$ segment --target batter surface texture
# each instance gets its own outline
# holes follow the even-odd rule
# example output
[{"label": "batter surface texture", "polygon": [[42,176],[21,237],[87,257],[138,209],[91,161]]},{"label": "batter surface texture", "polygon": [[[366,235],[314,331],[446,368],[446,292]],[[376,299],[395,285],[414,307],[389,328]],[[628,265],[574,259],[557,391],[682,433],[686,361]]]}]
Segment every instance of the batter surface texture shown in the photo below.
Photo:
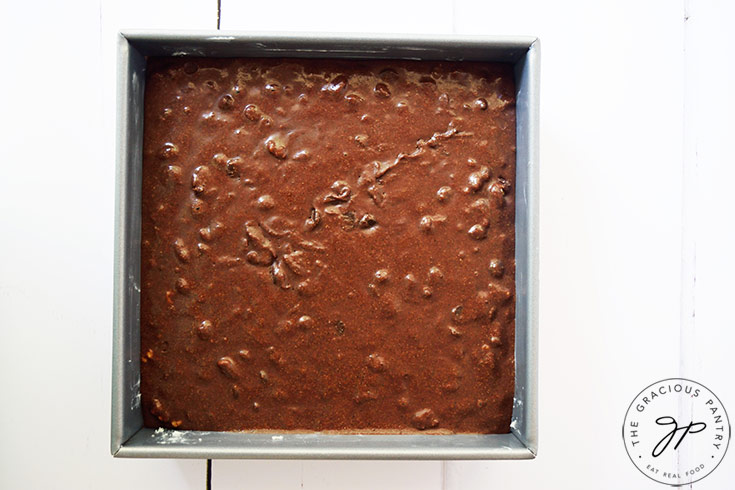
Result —
[{"label": "batter surface texture", "polygon": [[142,192],[141,391],[146,426],[178,429],[373,432],[508,433],[514,390],[515,268],[514,252],[515,90],[511,65],[438,62],[266,59],[149,58],[147,70]]}]

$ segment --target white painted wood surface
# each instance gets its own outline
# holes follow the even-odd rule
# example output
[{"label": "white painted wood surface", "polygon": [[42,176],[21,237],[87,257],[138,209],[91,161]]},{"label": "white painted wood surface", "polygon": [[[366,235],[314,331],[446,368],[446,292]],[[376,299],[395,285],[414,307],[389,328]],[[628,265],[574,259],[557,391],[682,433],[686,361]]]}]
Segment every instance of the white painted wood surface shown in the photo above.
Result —
[{"label": "white painted wood surface", "polygon": [[[735,233],[732,222],[735,169],[730,142],[735,128],[735,72],[726,34],[735,20],[735,9],[729,1],[561,1],[375,0],[356,8],[346,2],[249,2],[222,0],[221,28],[239,30],[504,34],[531,34],[542,39],[540,449],[537,460],[518,462],[386,462],[214,461],[214,489],[402,489],[659,488],[630,465],[619,434],[627,403],[647,384],[664,377],[687,375],[714,389],[735,418],[735,388],[730,377],[734,339],[731,309],[735,268]],[[31,5],[0,3],[0,40],[5,48],[0,88],[3,104],[0,156],[3,195],[0,201],[0,388],[0,488],[169,488],[204,488],[204,461],[114,460],[108,454],[111,330],[114,173],[114,63],[116,34],[121,28],[213,29],[217,19],[217,1],[85,0],[69,3],[38,0]],[[694,486],[698,489],[731,489],[735,480],[735,456],[729,454],[713,474]],[[697,312],[694,321],[680,322],[681,293]],[[682,277],[682,262],[697,276],[694,288]],[[684,167],[696,179],[683,187]]]}]

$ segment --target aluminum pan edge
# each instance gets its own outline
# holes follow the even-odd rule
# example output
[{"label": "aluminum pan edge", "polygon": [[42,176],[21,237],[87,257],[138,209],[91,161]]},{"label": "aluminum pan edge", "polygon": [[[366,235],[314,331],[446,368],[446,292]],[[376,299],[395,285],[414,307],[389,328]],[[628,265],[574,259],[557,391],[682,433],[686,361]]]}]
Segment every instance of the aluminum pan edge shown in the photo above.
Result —
[{"label": "aluminum pan edge", "polygon": [[[442,59],[458,61],[485,60],[490,56],[499,62],[517,62],[538,39],[531,36],[436,35],[430,34],[399,35],[393,34],[284,32],[200,31],[172,30],[165,31],[125,30],[120,33],[134,47],[154,56],[232,56],[235,52],[240,56],[295,56],[318,57],[322,55],[338,58],[393,58],[423,60],[428,59]],[[462,55],[457,54],[461,49]]]},{"label": "aluminum pan edge", "polygon": [[[516,262],[524,265],[527,278],[521,281],[516,276],[517,284],[520,282],[526,285],[527,290],[520,293],[526,295],[527,299],[523,304],[523,318],[527,327],[524,336],[523,355],[521,359],[525,364],[523,386],[531,389],[524,391],[523,405],[514,408],[511,430],[535,456],[538,450],[538,351],[539,295],[539,160],[540,122],[539,118],[540,102],[540,39],[535,39],[529,46],[525,57],[516,64],[517,78],[521,82],[516,91],[525,93],[523,109],[517,110],[518,139],[517,168],[522,168],[526,184],[523,189],[524,206],[519,206],[518,197],[516,203],[516,234],[518,238],[519,209],[523,209],[524,233],[525,233],[524,256],[519,257],[520,248],[516,239]],[[519,346],[517,341],[516,346],[516,386],[519,380]],[[518,414],[515,408],[522,412],[522,425],[517,423]],[[517,329],[515,338],[519,337]],[[525,137],[526,142],[520,141]],[[521,154],[522,147],[525,154]],[[519,316],[517,311],[516,322]]]},{"label": "aluminum pan edge", "polygon": [[[130,288],[138,288],[139,274],[130,268],[132,248],[130,226],[130,216],[136,210],[135,196],[131,196],[129,190],[130,184],[137,174],[129,170],[142,160],[142,154],[137,157],[133,155],[136,149],[141,149],[142,135],[136,138],[135,127],[139,122],[131,112],[130,101],[138,95],[142,95],[143,83],[140,79],[129,79],[128,74],[134,72],[135,58],[129,43],[124,37],[120,36],[118,40],[117,82],[116,163],[115,228],[113,322],[111,432],[111,450],[114,455],[121,446],[136,430],[130,424],[127,406],[129,402],[126,383],[131,382],[128,375],[132,364],[137,362],[138,354],[131,358],[128,354],[134,349],[135,342],[127,326],[130,322],[131,312],[128,303],[131,299]],[[138,63],[143,62],[142,58],[138,55]]]},{"label": "aluminum pan edge", "polygon": [[440,435],[337,435],[315,433],[282,435],[221,432],[158,430],[143,428],[134,435],[119,451],[115,456],[134,458],[144,457],[157,458],[264,459],[357,459],[450,460],[503,459],[531,459],[536,456],[514,434],[480,435],[463,434],[446,436]]}]

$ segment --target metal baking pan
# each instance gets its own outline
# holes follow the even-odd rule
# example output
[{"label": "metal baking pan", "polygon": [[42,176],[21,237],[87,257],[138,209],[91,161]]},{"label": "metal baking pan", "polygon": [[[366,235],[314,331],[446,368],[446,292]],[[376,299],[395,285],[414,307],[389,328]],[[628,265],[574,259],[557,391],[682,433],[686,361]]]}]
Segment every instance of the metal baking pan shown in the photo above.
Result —
[{"label": "metal baking pan", "polygon": [[[116,457],[207,458],[400,459],[532,459],[537,453],[537,414],[538,232],[539,43],[534,37],[410,36],[305,34],[285,35],[215,31],[211,32],[155,32],[129,31],[120,34],[118,55],[116,212],[111,452]],[[517,96],[516,285],[516,369],[515,398],[510,434],[471,435],[343,435],[312,433],[261,434],[226,432],[155,430],[144,427],[140,399],[140,327],[139,323],[140,279],[141,193],[144,90],[147,56],[276,57],[439,60],[505,62],[514,64]]]}]

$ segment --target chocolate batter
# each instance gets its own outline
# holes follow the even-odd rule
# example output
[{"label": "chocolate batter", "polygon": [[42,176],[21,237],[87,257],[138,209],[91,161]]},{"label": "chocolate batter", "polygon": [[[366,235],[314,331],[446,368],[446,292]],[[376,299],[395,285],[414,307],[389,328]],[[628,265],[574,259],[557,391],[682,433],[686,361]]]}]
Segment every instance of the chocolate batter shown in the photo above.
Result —
[{"label": "chocolate batter", "polygon": [[437,62],[264,59],[184,59],[152,58],[148,60],[142,190],[141,391],[146,426],[204,430],[266,430],[291,431],[508,433],[514,389],[515,262],[514,255],[515,91],[511,65]]}]

